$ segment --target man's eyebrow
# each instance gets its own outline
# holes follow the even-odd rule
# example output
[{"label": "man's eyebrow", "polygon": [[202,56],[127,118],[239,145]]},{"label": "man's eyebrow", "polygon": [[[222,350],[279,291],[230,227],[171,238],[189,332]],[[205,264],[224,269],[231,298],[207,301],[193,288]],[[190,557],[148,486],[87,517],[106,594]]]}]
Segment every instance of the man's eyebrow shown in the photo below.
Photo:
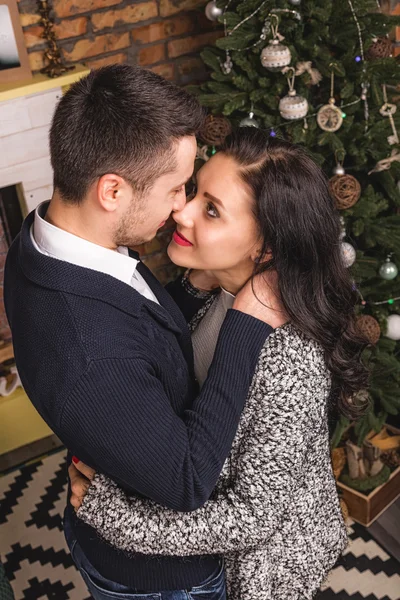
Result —
[{"label": "man's eyebrow", "polygon": [[178,185],[173,186],[173,188],[169,191],[172,191],[176,189],[178,189],[184,185],[185,185],[192,179],[193,175],[190,175],[185,181]]},{"label": "man's eyebrow", "polygon": [[204,192],[204,197],[205,197],[221,207],[222,209],[226,210],[224,205],[222,201],[216,197],[207,192]]}]

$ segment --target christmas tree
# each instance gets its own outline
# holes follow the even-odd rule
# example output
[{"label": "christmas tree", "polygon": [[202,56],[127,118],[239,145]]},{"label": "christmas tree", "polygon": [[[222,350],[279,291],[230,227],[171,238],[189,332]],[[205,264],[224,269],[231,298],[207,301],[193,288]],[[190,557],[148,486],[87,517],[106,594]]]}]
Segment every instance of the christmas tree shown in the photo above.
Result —
[{"label": "christmas tree", "polygon": [[[382,13],[378,0],[231,0],[226,4],[218,1],[207,4],[206,15],[223,25],[225,35],[218,39],[215,48],[207,48],[201,56],[211,71],[210,80],[193,90],[210,113],[202,136],[205,143],[200,152],[205,160],[223,140],[231,126],[255,126],[268,130],[270,134],[306,146],[330,178],[332,193],[343,218],[342,257],[352,272],[359,295],[358,315],[360,327],[372,344],[365,357],[371,370],[369,411],[355,424],[356,443],[360,446],[371,429],[379,432],[389,416],[399,414],[400,403],[400,274],[400,187],[400,148],[396,125],[400,132],[400,110],[395,110],[400,94],[396,87],[400,81],[400,61],[392,56],[392,43],[388,36],[400,19]],[[348,423],[343,416],[338,423],[332,441],[333,447],[338,443]]]}]

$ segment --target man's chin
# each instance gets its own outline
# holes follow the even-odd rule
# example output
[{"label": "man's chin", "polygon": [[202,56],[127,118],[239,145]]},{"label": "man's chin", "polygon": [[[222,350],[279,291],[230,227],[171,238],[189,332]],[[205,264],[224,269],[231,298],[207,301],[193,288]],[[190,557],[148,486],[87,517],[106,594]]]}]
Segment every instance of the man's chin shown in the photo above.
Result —
[{"label": "man's chin", "polygon": [[129,239],[131,240],[124,239],[117,243],[117,246],[124,246],[129,248],[133,250],[137,250],[139,246],[143,246],[141,245],[151,242],[156,236],[156,232],[152,235],[145,236],[138,238],[140,237]]}]

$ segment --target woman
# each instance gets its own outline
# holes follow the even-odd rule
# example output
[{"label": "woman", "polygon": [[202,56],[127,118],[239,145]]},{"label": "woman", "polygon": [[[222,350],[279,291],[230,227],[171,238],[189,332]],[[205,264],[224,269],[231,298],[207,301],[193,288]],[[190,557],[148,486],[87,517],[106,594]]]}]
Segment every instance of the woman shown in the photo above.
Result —
[{"label": "woman", "polygon": [[[262,130],[240,129],[197,173],[197,186],[184,209],[173,216],[178,224],[168,251],[174,263],[194,269],[174,290],[188,316],[192,299],[207,298],[204,305],[191,322],[196,374],[200,386],[206,377],[225,312],[232,306],[234,296],[251,276],[264,274],[254,279],[254,292],[262,303],[263,287],[277,281],[277,308],[281,302],[291,322],[277,329],[268,338],[260,356],[232,450],[211,498],[201,509],[189,514],[176,513],[143,499],[128,496],[105,476],[96,475],[77,515],[94,527],[105,539],[121,549],[154,554],[224,554],[228,591],[231,600],[292,600],[312,598],[346,545],[346,535],[330,461],[328,414],[337,408],[354,417],[358,410],[351,397],[366,384],[366,372],[359,359],[365,344],[355,330],[353,313],[355,298],[349,274],[343,265],[340,246],[340,223],[323,173],[301,148],[268,137]],[[202,271],[211,271],[218,282],[219,289],[210,295],[200,292]],[[80,486],[73,484],[73,505],[80,506]],[[92,479],[93,472],[78,465]]]}]

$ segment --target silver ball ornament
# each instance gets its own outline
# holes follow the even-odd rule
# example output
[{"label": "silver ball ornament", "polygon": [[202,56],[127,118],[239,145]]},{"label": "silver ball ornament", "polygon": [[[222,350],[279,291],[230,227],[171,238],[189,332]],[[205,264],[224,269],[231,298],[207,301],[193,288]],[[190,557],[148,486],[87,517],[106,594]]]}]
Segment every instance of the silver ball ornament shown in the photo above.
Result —
[{"label": "silver ball ornament", "polygon": [[289,0],[290,4],[294,6],[299,6],[301,4],[301,0]]},{"label": "silver ball ornament", "polygon": [[394,340],[400,340],[400,315],[396,314],[393,314],[388,317],[387,322],[387,327],[385,335],[388,338]]},{"label": "silver ball ornament", "polygon": [[398,274],[398,269],[396,265],[388,259],[387,259],[385,263],[380,267],[379,272],[380,277],[385,280],[389,281],[394,279]]},{"label": "silver ball ornament", "polygon": [[341,246],[342,256],[344,264],[347,268],[351,267],[354,263],[356,259],[356,251],[352,245],[347,242],[342,242]]},{"label": "silver ball ornament", "polygon": [[228,75],[231,73],[233,66],[233,62],[230,56],[228,55],[226,58],[225,62],[221,64],[221,68],[222,72],[226,75]]},{"label": "silver ball ornament", "polygon": [[345,171],[342,165],[338,164],[334,167],[333,171],[333,175],[338,175],[340,176],[345,175]]},{"label": "silver ball ornament", "polygon": [[258,123],[254,117],[254,113],[250,112],[248,117],[245,118],[240,121],[239,126],[242,127],[252,127],[259,128],[259,124]]},{"label": "silver ball ornament", "polygon": [[207,18],[211,21],[217,21],[219,17],[223,14],[223,10],[217,6],[215,0],[211,0],[206,6],[205,10],[205,14]]}]

